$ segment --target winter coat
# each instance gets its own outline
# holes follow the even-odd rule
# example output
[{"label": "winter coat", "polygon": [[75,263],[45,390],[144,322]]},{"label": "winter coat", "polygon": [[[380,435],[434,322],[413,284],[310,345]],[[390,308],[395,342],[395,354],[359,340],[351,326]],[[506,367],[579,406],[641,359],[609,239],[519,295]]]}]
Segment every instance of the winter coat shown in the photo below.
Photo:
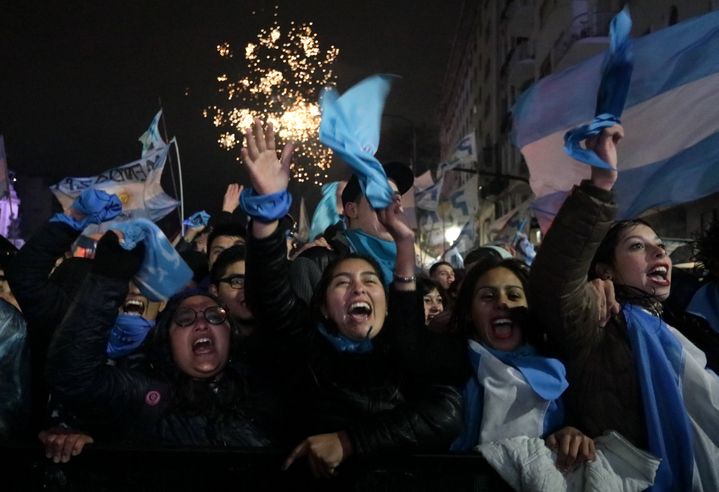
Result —
[{"label": "winter coat", "polygon": [[[120,306],[128,292],[128,281],[110,278],[94,273],[90,273],[54,337],[48,352],[47,377],[51,389],[88,425],[87,429],[95,438],[145,443],[191,446],[221,446],[258,447],[273,444],[267,429],[243,377],[229,368],[216,380],[193,380],[183,375],[169,376],[164,372],[120,366],[106,363],[106,344]],[[196,399],[187,399],[191,393]]]},{"label": "winter coat", "polygon": [[565,363],[569,388],[564,395],[569,423],[594,439],[608,430],[616,430],[637,447],[646,448],[646,430],[639,381],[623,315],[614,316],[604,327],[599,327],[600,314],[587,276],[591,262],[599,245],[609,229],[616,214],[616,207],[612,202],[612,193],[596,188],[588,182],[574,189],[561,208],[543,241],[530,273],[530,305],[548,331],[549,345],[557,349],[557,356]]},{"label": "winter coat", "polygon": [[416,312],[416,294],[395,292],[389,305],[389,314],[381,331],[373,340],[373,350],[368,353],[337,352],[321,334],[312,319],[307,304],[299,299],[288,282],[289,263],[287,256],[283,224],[266,239],[248,238],[247,291],[248,300],[263,329],[274,330],[277,338],[278,361],[285,369],[290,396],[295,403],[291,406],[296,438],[301,439],[313,434],[346,431],[351,439],[355,453],[361,455],[383,449],[398,448],[417,450],[446,450],[461,427],[460,393],[450,385],[423,381],[402,366],[393,335],[398,323],[421,324],[423,320],[401,314]]}]

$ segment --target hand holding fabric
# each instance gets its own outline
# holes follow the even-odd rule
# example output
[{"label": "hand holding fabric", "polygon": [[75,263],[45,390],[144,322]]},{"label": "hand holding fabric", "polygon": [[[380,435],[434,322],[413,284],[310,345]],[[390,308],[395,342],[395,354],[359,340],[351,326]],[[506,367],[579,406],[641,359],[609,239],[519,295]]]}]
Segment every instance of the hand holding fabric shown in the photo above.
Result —
[{"label": "hand holding fabric", "polygon": [[592,150],[604,161],[610,166],[607,168],[603,168],[592,166],[591,173],[591,180],[594,185],[605,190],[611,190],[618,177],[617,167],[618,161],[617,145],[624,136],[624,130],[622,126],[617,124],[602,130],[598,136],[587,140],[587,148]]},{"label": "hand holding fabric", "polygon": [[143,244],[138,244],[133,250],[127,250],[120,245],[120,240],[117,234],[112,230],[106,232],[97,243],[96,252],[92,267],[92,271],[104,276],[117,279],[126,279],[128,282],[139,270],[142,264],[145,252],[145,248]]}]

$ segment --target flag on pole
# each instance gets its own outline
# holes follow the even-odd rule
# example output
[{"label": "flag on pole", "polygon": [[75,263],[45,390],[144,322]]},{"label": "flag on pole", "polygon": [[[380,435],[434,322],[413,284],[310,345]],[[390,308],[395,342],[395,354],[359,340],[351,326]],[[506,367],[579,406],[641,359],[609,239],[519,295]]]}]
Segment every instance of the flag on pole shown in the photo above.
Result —
[{"label": "flag on pole", "polygon": [[[619,177],[614,189],[620,218],[633,217],[651,208],[688,202],[719,191],[719,62],[719,12],[714,12],[675,25],[634,40],[634,69],[622,120],[626,135],[619,148]],[[513,110],[513,140],[524,156],[530,171],[530,184],[537,199],[533,208],[543,230],[547,229],[566,195],[574,185],[590,176],[590,168],[569,158],[563,151],[563,137],[568,130],[593,119],[595,111],[595,95],[599,86],[603,55],[599,55],[539,81],[523,94]]]},{"label": "flag on pole", "polygon": [[64,209],[68,208],[76,197],[85,189],[90,188],[98,189],[118,196],[123,204],[122,219],[146,218],[156,222],[168,214],[178,206],[179,202],[165,193],[161,186],[161,177],[167,157],[170,146],[166,145],[161,148],[151,151],[139,160],[117,167],[109,169],[96,176],[88,177],[69,177],[65,178],[50,188]]},{"label": "flag on pole", "polygon": [[142,144],[142,150],[141,157],[145,157],[150,152],[161,148],[167,145],[162,138],[159,132],[159,121],[162,115],[162,109],[160,109],[153,118],[149,127],[138,139]]}]

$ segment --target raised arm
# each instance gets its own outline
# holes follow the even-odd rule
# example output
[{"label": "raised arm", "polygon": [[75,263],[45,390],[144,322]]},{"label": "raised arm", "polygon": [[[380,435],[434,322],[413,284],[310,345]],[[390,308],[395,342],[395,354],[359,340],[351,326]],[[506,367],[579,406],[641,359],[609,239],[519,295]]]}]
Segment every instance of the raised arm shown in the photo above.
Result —
[{"label": "raised arm", "polygon": [[54,336],[48,352],[47,369],[48,382],[54,393],[67,403],[83,417],[104,422],[121,418],[133,402],[141,403],[145,379],[136,373],[106,364],[106,350],[109,334],[118,315],[118,309],[126,296],[130,279],[141,263],[141,251],[136,254],[121,249],[116,234],[108,231],[99,242],[92,270],[88,275]]},{"label": "raised arm", "polygon": [[616,213],[611,189],[617,178],[617,154],[616,145],[623,135],[623,129],[617,125],[603,131],[599,138],[587,144],[593,147],[599,156],[612,165],[612,169],[601,169],[592,167],[592,178],[574,189],[561,208],[543,241],[532,267],[530,277],[530,306],[540,317],[562,352],[570,352],[580,347],[586,348],[599,342],[603,335],[602,325],[606,317],[605,309],[601,306],[594,286],[588,282],[589,267],[598,247],[611,225]]},{"label": "raised arm", "polygon": [[[249,305],[262,326],[283,333],[293,333],[302,328],[308,312],[307,307],[304,303],[299,302],[288,281],[290,263],[288,259],[285,237],[286,227],[279,219],[258,216],[263,212],[263,207],[259,205],[254,212],[245,210],[252,218],[247,247],[247,258],[246,265],[247,285],[246,294]],[[275,140],[274,131],[270,123],[264,129],[261,122],[256,118],[253,127],[246,132],[246,146],[241,150],[250,178],[253,193],[260,198],[285,193],[289,182],[290,164],[293,148],[292,144],[287,144],[279,159],[275,150]]]}]

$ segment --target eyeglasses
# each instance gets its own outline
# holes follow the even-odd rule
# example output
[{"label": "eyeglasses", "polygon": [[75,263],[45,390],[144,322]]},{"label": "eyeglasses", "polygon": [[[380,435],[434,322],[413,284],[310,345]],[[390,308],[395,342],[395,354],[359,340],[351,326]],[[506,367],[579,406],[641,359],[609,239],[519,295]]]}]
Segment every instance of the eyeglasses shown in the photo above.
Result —
[{"label": "eyeglasses", "polygon": [[175,314],[172,321],[179,326],[186,327],[195,323],[198,314],[201,313],[206,321],[211,324],[216,325],[224,323],[227,319],[227,312],[223,307],[216,305],[210,306],[199,312],[191,308],[180,308]]},{"label": "eyeglasses", "polygon": [[239,290],[240,289],[244,289],[245,283],[245,275],[241,274],[237,274],[219,279],[219,282],[224,282],[229,284],[231,288]]}]

